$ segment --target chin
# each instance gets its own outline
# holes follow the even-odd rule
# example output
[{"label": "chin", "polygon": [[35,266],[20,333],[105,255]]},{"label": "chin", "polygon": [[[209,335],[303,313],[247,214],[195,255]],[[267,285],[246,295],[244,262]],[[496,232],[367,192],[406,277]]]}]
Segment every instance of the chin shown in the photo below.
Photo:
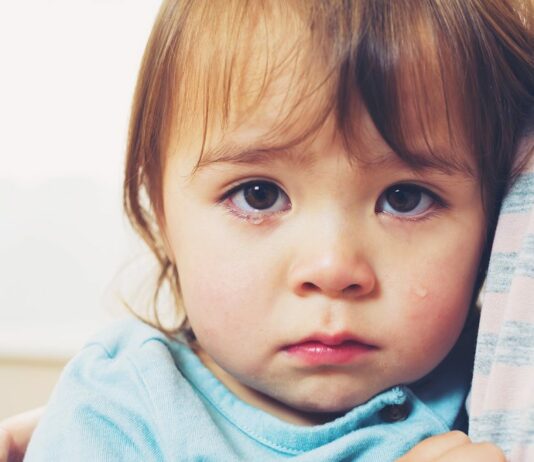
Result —
[{"label": "chin", "polygon": [[362,395],[356,396],[352,393],[348,394],[341,394],[331,390],[326,394],[324,389],[321,393],[317,393],[313,395],[309,395],[303,400],[301,400],[288,404],[302,412],[313,414],[334,415],[339,416],[344,414],[351,410],[355,407],[368,401],[372,395]]},{"label": "chin", "polygon": [[290,405],[299,416],[296,420],[291,419],[291,422],[308,425],[321,425],[341,417],[354,408],[358,404],[352,404],[348,405],[343,402],[325,402],[324,400],[320,402],[310,402],[308,401]]}]

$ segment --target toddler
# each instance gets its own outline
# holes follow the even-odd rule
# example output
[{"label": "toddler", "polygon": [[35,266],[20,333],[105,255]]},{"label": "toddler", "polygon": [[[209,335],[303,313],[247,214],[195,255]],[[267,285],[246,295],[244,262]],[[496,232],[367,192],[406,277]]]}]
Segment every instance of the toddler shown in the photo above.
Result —
[{"label": "toddler", "polygon": [[[519,132],[534,99],[529,5],[502,0],[483,2],[472,0],[353,0],[248,0],[164,1],[145,52],[133,105],[124,189],[125,207],[132,224],[150,246],[161,266],[160,285],[167,280],[175,294],[178,323],[173,326],[131,320],[113,327],[91,341],[67,367],[28,448],[27,460],[170,460],[258,461],[291,458],[301,461],[395,461],[427,437],[466,428],[465,400],[470,384],[477,319],[474,303],[483,280],[498,206],[510,178]],[[477,460],[471,451],[450,460]]]}]

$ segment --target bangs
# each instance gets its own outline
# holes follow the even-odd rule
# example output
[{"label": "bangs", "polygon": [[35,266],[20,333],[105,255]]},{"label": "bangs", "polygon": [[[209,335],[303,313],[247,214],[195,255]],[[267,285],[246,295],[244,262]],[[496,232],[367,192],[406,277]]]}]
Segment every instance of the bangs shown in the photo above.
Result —
[{"label": "bangs", "polygon": [[188,0],[164,2],[145,54],[131,125],[132,136],[128,169],[140,175],[157,215],[162,215],[161,180],[166,158],[187,140],[194,139],[200,162],[209,162],[208,154],[224,132],[256,121],[265,129],[257,139],[268,149],[286,149],[307,140],[332,116],[352,159],[373,162],[372,154],[362,144],[361,117],[368,114],[380,135],[395,154],[415,170],[429,167],[481,176],[483,193],[491,189],[497,201],[509,177],[512,155],[517,139],[518,128],[532,104],[532,37],[523,25],[524,19],[507,1],[488,5],[466,0],[429,1],[425,0],[382,1],[360,0],[341,2],[334,0],[309,1],[289,0],[284,2],[233,0],[222,2]]},{"label": "bangs", "polygon": [[320,128],[335,106],[335,78],[341,50],[336,51],[334,42],[326,46],[324,39],[328,36],[339,39],[327,17],[319,12],[326,6],[318,4],[317,8],[302,2],[247,2],[231,0],[218,6],[206,1],[196,12],[198,18],[185,24],[210,23],[211,27],[195,38],[195,53],[184,57],[184,62],[175,66],[183,71],[177,78],[173,129],[179,144],[183,136],[191,137],[191,133],[203,140],[200,157],[205,154],[207,142],[217,144],[217,137],[223,132],[250,125],[251,121],[264,128],[260,141],[267,147],[277,145],[281,149],[300,143]]},{"label": "bangs", "polygon": [[[414,169],[429,167],[441,169],[446,173],[450,171],[464,171],[472,176],[478,174],[469,165],[469,159],[473,160],[475,151],[470,126],[470,114],[476,113],[476,101],[467,97],[462,45],[454,43],[454,37],[442,31],[442,24],[450,22],[451,18],[438,15],[429,2],[364,2],[361,14],[363,27],[357,32],[354,49],[349,53],[340,73],[337,110],[339,123],[347,140],[354,140],[354,120],[359,109],[354,93],[356,88],[359,97],[380,135],[391,148],[393,152]],[[464,26],[457,24],[458,31]]]},{"label": "bangs", "polygon": [[[195,54],[191,48],[177,67],[180,71],[175,101],[173,128],[178,140],[193,133],[203,141],[199,155],[200,163],[211,161],[209,145],[217,143],[217,134],[246,124],[252,120],[263,120],[268,128],[258,141],[268,149],[284,150],[311,138],[330,116],[334,117],[349,154],[360,161],[374,161],[362,146],[363,135],[359,129],[361,116],[368,112],[379,133],[395,154],[414,169],[433,167],[447,172],[460,170],[475,176],[465,155],[475,151],[469,123],[470,114],[477,112],[475,98],[468,99],[462,44],[455,44],[442,24],[452,27],[450,18],[441,17],[423,2],[357,2],[341,8],[339,2],[248,2],[235,1],[226,3],[221,11],[209,1],[195,11],[197,18],[186,20],[184,24],[210,23],[212,27],[198,31],[184,31],[184,35],[194,37]],[[265,113],[267,107],[276,109],[276,113]]]}]

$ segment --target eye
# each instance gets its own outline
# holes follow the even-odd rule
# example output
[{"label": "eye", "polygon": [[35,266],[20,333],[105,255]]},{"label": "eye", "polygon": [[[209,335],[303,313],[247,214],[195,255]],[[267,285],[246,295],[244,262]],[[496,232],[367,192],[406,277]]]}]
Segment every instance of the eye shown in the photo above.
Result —
[{"label": "eye", "polygon": [[243,214],[256,214],[260,213],[269,214],[288,210],[291,206],[288,196],[274,183],[267,181],[261,181],[251,181],[240,185],[230,191],[226,196],[228,202],[230,207],[236,209],[236,212]]},{"label": "eye", "polygon": [[420,186],[411,184],[398,184],[390,187],[384,191],[378,200],[375,211],[378,213],[385,213],[397,217],[416,218],[425,214],[438,205],[443,205],[441,200],[433,193]]}]

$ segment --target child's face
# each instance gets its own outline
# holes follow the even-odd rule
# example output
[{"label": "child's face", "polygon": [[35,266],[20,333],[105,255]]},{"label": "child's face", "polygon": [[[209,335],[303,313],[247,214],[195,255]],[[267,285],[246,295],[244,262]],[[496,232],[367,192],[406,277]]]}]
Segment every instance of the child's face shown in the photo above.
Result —
[{"label": "child's face", "polygon": [[[268,104],[262,117],[253,116],[247,125],[208,140],[208,157],[218,157],[191,175],[198,158],[199,145],[182,143],[169,157],[164,180],[164,205],[168,246],[178,269],[185,310],[199,343],[199,356],[220,380],[245,401],[294,423],[312,423],[318,413],[339,413],[354,407],[389,387],[415,381],[433,370],[455,344],[467,316],[485,233],[485,222],[478,180],[459,170],[447,174],[432,168],[416,173],[396,157],[377,133],[368,117],[363,118],[361,156],[376,163],[351,162],[331,123],[327,123],[312,140],[288,152],[260,152],[259,138],[268,127]],[[467,152],[462,160],[476,170]]]}]

